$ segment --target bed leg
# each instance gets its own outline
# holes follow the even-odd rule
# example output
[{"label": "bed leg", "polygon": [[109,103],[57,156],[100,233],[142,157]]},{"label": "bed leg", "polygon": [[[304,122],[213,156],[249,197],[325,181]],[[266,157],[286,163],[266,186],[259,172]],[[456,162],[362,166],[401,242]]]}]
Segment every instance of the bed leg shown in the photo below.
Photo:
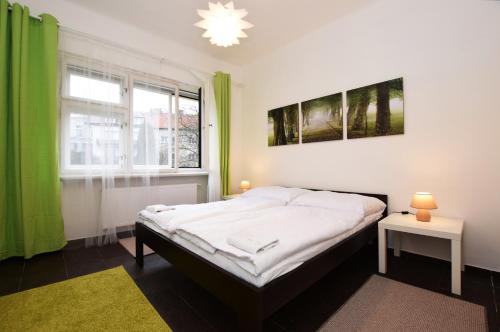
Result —
[{"label": "bed leg", "polygon": [[141,267],[143,267],[144,262],[143,247],[143,242],[139,233],[136,229],[136,264]]}]

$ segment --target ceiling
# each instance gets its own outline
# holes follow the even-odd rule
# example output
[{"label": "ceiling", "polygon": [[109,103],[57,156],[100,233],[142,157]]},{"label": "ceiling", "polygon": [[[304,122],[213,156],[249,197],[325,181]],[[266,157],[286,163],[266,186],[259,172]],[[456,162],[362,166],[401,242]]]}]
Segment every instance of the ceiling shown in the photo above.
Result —
[{"label": "ceiling", "polygon": [[[249,13],[245,20],[253,23],[254,27],[246,31],[249,37],[240,41],[240,45],[224,48],[211,45],[207,39],[201,37],[203,30],[196,27],[192,24],[202,19],[197,16],[196,9],[208,9],[208,0],[143,0],[139,2],[135,0],[67,0],[91,10],[114,18],[173,41],[209,54],[219,59],[232,63],[242,65],[250,62],[254,59],[270,52],[335,19],[352,12],[376,0],[234,0],[236,9],[245,8]],[[225,4],[230,0],[220,2]]]}]

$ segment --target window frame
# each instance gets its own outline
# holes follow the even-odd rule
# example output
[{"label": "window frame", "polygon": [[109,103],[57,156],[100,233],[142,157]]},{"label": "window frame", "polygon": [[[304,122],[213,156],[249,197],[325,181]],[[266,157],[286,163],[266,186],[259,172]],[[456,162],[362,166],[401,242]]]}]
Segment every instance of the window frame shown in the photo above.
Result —
[{"label": "window frame", "polygon": [[[70,124],[71,106],[75,105],[84,108],[96,106],[96,115],[106,113],[108,116],[110,112],[122,115],[122,131],[120,141],[122,148],[120,155],[124,160],[116,170],[116,175],[138,175],[152,173],[164,174],[188,172],[206,172],[205,163],[202,157],[204,153],[203,149],[205,137],[203,122],[204,116],[202,105],[202,87],[198,87],[198,104],[199,132],[198,149],[199,167],[179,167],[178,125],[179,105],[179,97],[189,98],[181,94],[181,87],[188,85],[194,88],[195,86],[188,84],[118,66],[105,66],[97,60],[83,59],[76,55],[69,55],[65,54],[61,61],[60,75],[61,79],[60,90],[60,149],[61,153],[60,164],[60,174],[68,175],[98,174],[101,165],[91,166],[71,166],[70,161]],[[133,165],[133,116],[133,88],[136,81],[159,86],[174,90],[171,112],[175,112],[174,123],[172,127],[174,131],[174,163],[169,167],[138,167]],[[69,66],[88,68],[121,78],[121,92],[119,104],[108,102],[76,97],[69,95],[70,83],[70,73]],[[108,111],[99,112],[98,107],[105,107]],[[196,92],[186,91],[195,96]]]},{"label": "window frame", "polygon": [[[93,107],[82,105],[82,101],[77,101],[69,99],[67,100],[61,100],[61,108],[62,110],[65,106],[70,107],[68,111],[61,110],[61,130],[60,128],[61,138],[61,169],[63,174],[74,174],[85,173],[89,170],[94,171],[98,170],[101,165],[79,166],[73,166],[70,162],[71,155],[70,150],[70,118],[72,113],[79,113],[77,112],[71,112],[71,107]],[[116,107],[109,111],[105,112],[107,117],[111,118],[110,113],[114,113],[121,116],[113,116],[111,117],[120,120],[121,126],[125,127],[127,124],[127,115],[124,109]],[[123,159],[126,154],[126,150],[127,144],[125,135],[121,135],[120,140],[121,147],[120,154],[120,158]],[[90,110],[86,109],[86,114],[99,116],[103,115],[104,111],[94,110]],[[127,170],[124,162],[115,169],[118,172],[123,172]],[[89,104],[99,108],[101,106],[93,103]]]},{"label": "window frame", "polygon": [[[199,169],[203,169],[202,164],[203,166],[202,153],[202,142],[203,130],[202,132],[203,127],[202,122],[204,119],[202,112],[202,89],[200,86],[197,93],[184,90],[180,89],[179,99],[180,97],[198,101],[198,128],[199,132],[198,147],[198,155],[199,167],[185,167],[179,166],[180,169],[193,170]],[[188,94],[197,95],[197,98],[190,97]],[[178,124],[178,120],[177,118],[176,124]]]},{"label": "window frame", "polygon": [[[114,107],[129,108],[129,82],[128,84],[129,76],[123,69],[120,69],[115,66],[103,66],[100,62],[91,60],[87,61],[75,57],[70,60],[66,59],[63,60],[61,70],[62,81],[61,92],[61,98],[88,103],[92,103]],[[84,68],[90,68],[96,72],[108,72],[113,76],[121,78],[120,90],[120,103],[115,103],[77,97],[70,95],[70,79],[71,71],[67,70],[69,66]]]},{"label": "window frame", "polygon": [[[178,138],[177,124],[178,120],[178,103],[179,87],[160,78],[145,78],[143,75],[131,74],[129,81],[129,90],[130,94],[129,99],[130,106],[129,111],[128,125],[129,129],[128,133],[127,166],[128,171],[132,174],[138,174],[146,172],[155,171],[166,173],[178,172],[179,169],[178,164]],[[133,94],[134,84],[137,81],[144,83],[174,89],[174,99],[171,108],[171,112],[175,112],[174,125],[173,127],[175,135],[173,150],[175,158],[172,167],[159,167],[157,168],[141,167],[134,166],[133,157],[133,133],[134,125],[133,121],[134,115],[133,104],[134,92]]]}]

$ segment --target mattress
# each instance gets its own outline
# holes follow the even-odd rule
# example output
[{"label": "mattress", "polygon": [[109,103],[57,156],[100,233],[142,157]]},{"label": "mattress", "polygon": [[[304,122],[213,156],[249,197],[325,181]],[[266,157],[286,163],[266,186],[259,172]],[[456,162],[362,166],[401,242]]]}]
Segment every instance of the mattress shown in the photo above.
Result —
[{"label": "mattress", "polygon": [[264,272],[258,275],[253,274],[244,269],[229,257],[223,253],[219,252],[211,253],[174,233],[174,234],[167,232],[154,223],[143,218],[137,220],[145,225],[145,226],[178,244],[197,255],[257,287],[261,287],[273,280],[295,269],[308,260],[352,235],[367,227],[377,221],[381,216],[383,212],[379,212],[366,217],[354,227],[332,238],[300,251],[293,255],[288,257]]}]

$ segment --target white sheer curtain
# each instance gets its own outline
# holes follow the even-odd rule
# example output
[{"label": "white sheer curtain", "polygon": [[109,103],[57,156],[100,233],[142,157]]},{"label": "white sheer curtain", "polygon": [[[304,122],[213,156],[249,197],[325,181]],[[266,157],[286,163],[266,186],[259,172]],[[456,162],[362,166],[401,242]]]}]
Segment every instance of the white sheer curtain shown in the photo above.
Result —
[{"label": "white sheer curtain", "polygon": [[[178,88],[174,85],[156,81],[145,76],[135,76],[125,69],[118,66],[89,58],[61,53],[62,83],[61,100],[62,146],[61,171],[67,174],[82,178],[84,185],[84,192],[78,208],[84,211],[94,211],[94,215],[88,217],[96,221],[88,220],[86,245],[103,245],[117,242],[117,227],[131,225],[131,220],[121,220],[116,217],[116,211],[120,208],[114,189],[135,186],[149,186],[157,183],[160,169],[175,169],[175,144],[173,132],[176,126],[176,116]],[[130,191],[124,190],[119,193],[121,203],[132,200]],[[161,69],[160,62],[157,69]]]},{"label": "white sheer curtain", "polygon": [[217,119],[215,96],[213,82],[213,75],[206,74],[195,71],[191,71],[203,84],[203,97],[205,109],[205,115],[208,119],[209,126],[208,127],[208,142],[207,146],[208,162],[208,202],[221,200],[220,166]]}]

